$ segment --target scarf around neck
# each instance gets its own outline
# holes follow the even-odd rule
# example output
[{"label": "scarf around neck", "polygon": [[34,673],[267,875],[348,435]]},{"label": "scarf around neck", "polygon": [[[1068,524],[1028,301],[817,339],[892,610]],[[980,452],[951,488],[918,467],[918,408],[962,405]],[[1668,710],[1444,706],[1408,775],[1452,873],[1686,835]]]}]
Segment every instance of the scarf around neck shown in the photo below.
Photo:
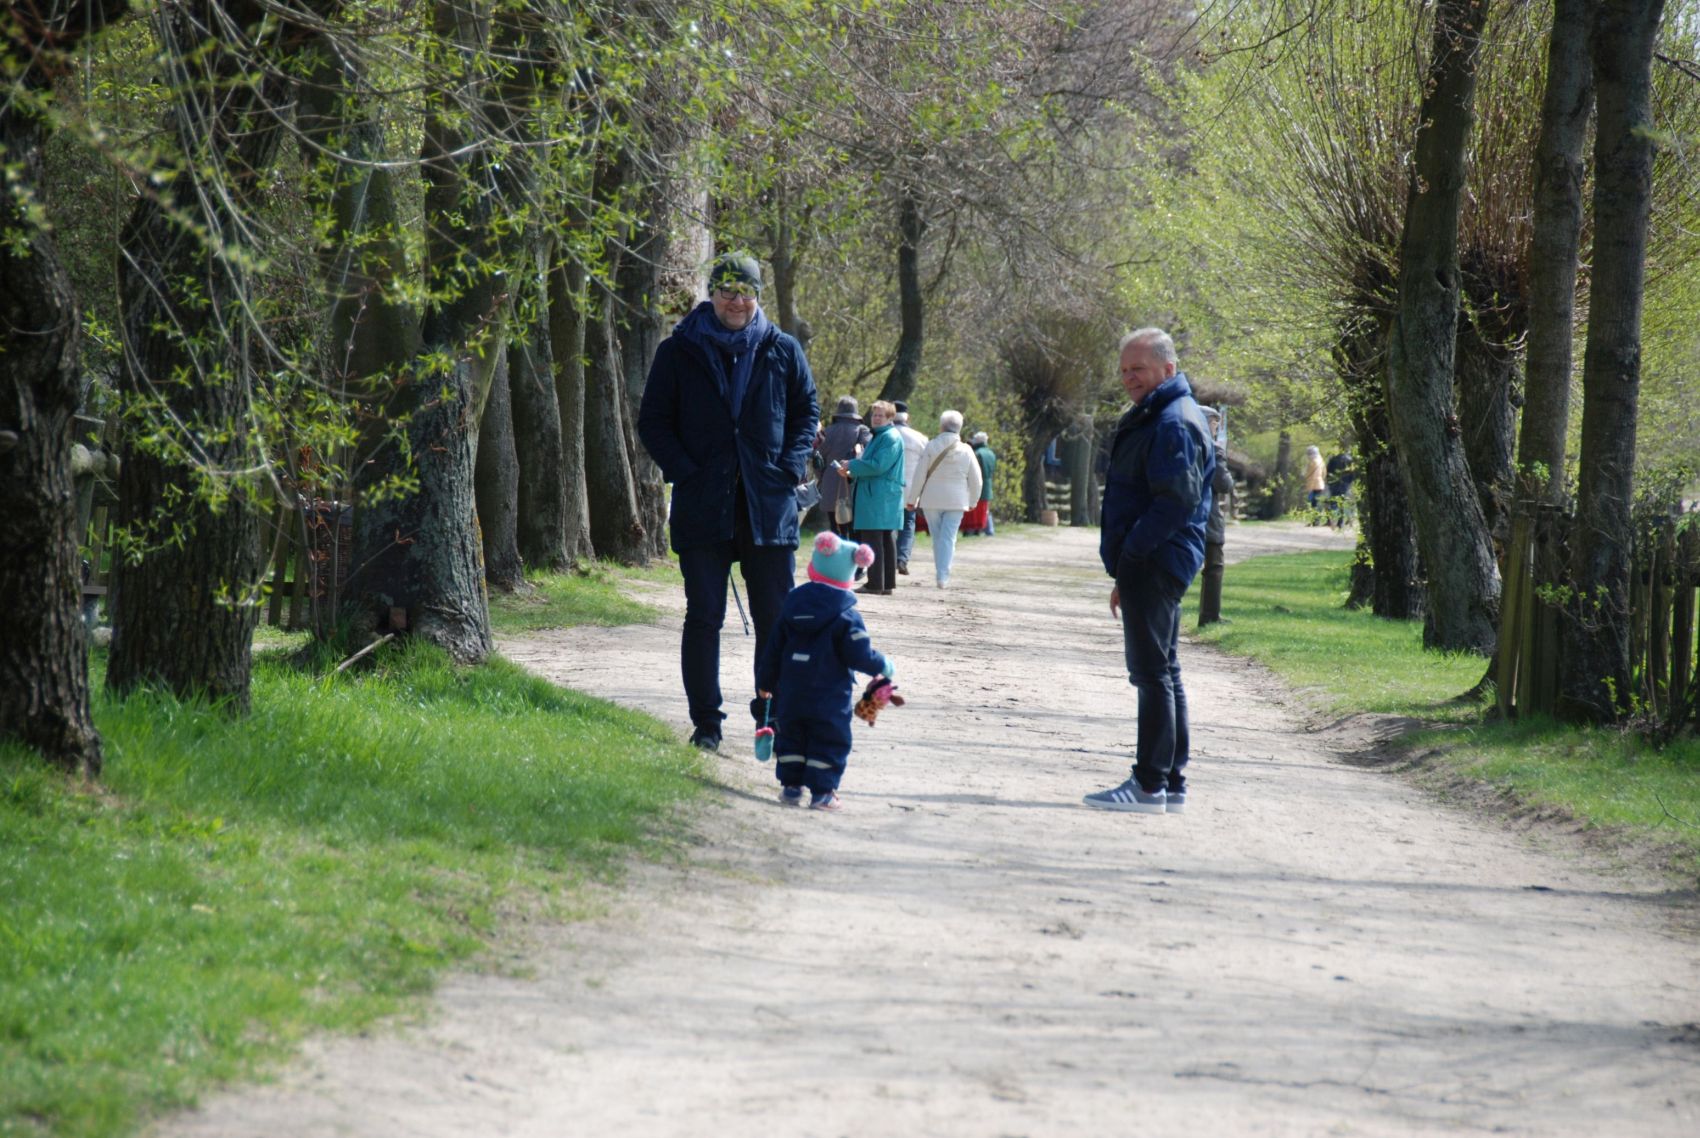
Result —
[{"label": "scarf around neck", "polygon": [[[734,422],[738,419],[752,373],[756,351],[772,326],[758,305],[744,329],[734,331],[726,328],[714,314],[712,302],[704,300],[677,325],[675,332],[702,349],[721,394],[730,409]],[[733,361],[732,374],[727,375],[726,360],[729,355]]]}]

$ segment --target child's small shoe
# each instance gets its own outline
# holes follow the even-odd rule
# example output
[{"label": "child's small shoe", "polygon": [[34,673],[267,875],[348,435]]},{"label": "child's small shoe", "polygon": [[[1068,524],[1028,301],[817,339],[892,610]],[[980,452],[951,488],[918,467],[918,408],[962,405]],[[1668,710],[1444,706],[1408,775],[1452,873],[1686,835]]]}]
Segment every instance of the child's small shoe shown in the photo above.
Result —
[{"label": "child's small shoe", "polygon": [[824,793],[812,794],[809,806],[811,810],[834,812],[840,811],[843,807],[841,798],[835,791],[829,791]]},{"label": "child's small shoe", "polygon": [[780,792],[779,801],[782,806],[796,807],[801,805],[802,797],[802,787],[787,786],[782,788]]}]

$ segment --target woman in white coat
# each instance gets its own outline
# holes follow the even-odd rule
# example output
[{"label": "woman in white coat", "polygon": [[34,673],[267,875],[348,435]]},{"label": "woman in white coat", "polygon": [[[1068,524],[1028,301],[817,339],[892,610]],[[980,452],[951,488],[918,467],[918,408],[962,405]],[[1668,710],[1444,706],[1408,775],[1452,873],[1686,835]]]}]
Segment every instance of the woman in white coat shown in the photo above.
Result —
[{"label": "woman in white coat", "polygon": [[918,462],[914,479],[910,482],[908,507],[923,509],[931,537],[937,586],[942,589],[948,584],[958,534],[964,513],[978,502],[982,485],[981,466],[973,450],[961,441],[962,414],[948,409],[940,417],[940,433],[929,441]]}]

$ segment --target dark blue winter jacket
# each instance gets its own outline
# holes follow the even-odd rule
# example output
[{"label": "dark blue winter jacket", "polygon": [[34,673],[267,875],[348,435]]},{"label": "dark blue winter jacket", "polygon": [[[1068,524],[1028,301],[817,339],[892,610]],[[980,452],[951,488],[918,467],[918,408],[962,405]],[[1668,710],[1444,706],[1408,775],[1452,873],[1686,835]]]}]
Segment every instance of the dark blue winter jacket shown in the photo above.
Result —
[{"label": "dark blue winter jacket", "polygon": [[[756,545],[797,547],[800,531],[794,488],[804,479],[819,417],[814,382],[802,348],[795,339],[769,323],[757,342],[754,360],[735,423],[731,395],[719,378],[735,370],[735,360],[717,367],[705,353],[717,350],[681,332],[683,323],[659,345],[651,365],[638,416],[638,436],[673,488],[670,516],[671,546],[676,553],[734,538],[733,511],[740,479],[745,491],[751,529]],[[704,301],[686,320],[713,319],[711,303]]]},{"label": "dark blue winter jacket", "polygon": [[1185,374],[1176,373],[1126,412],[1117,426],[1110,450],[1101,515],[1100,559],[1109,575],[1116,576],[1118,563],[1123,557],[1150,564],[1188,585],[1203,565],[1206,527],[1212,504],[1211,482],[1215,467],[1214,447],[1206,420],[1193,398]]},{"label": "dark blue winter jacket", "polygon": [[768,637],[757,671],[757,688],[775,693],[771,716],[781,724],[801,718],[842,719],[847,725],[853,710],[857,671],[872,676],[883,673],[887,659],[873,647],[852,593],[837,587],[809,580],[788,593],[775,628]]}]

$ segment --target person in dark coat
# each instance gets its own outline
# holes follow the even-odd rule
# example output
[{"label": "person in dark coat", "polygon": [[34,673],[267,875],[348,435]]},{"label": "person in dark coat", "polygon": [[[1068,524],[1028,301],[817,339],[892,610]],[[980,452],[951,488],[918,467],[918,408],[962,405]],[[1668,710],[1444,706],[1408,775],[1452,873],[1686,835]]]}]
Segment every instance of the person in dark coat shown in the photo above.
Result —
[{"label": "person in dark coat", "polygon": [[[818,404],[812,376],[800,343],[774,326],[760,309],[761,267],[749,254],[729,253],[714,261],[709,278],[710,299],[697,305],[659,346],[651,366],[638,417],[638,436],[673,487],[669,523],[671,547],[678,556],[687,598],[680,661],[695,745],[713,751],[722,739],[720,640],[732,563],[739,563],[746,586],[758,657],[792,583],[800,528],[794,488],[804,479],[817,428]],[[752,700],[751,711],[760,721],[760,700]]]},{"label": "person in dark coat", "polygon": [[823,426],[816,444],[821,472],[819,479],[820,504],[831,529],[843,537],[850,537],[854,522],[837,522],[835,508],[840,497],[850,493],[850,488],[835,466],[859,456],[873,434],[859,415],[859,405],[854,396],[839,396],[831,421]]},{"label": "person in dark coat", "polygon": [[785,599],[778,622],[759,659],[757,676],[760,695],[771,698],[775,731],[773,749],[782,805],[800,805],[804,788],[809,790],[812,809],[834,811],[840,808],[838,789],[851,748],[856,672],[892,678],[895,666],[890,658],[874,649],[850,588],[856,567],[872,564],[874,550],[825,531],[817,536],[808,572],[809,581],[793,590]]},{"label": "person in dark coat", "polygon": [[1225,573],[1225,538],[1227,514],[1234,488],[1233,476],[1227,465],[1220,427],[1221,413],[1215,409],[1206,406],[1203,410],[1211,431],[1215,465],[1211,486],[1212,502],[1205,538],[1205,557],[1200,579],[1198,627],[1222,621],[1221,610],[1222,586]]},{"label": "person in dark coat", "polygon": [[1128,334],[1121,343],[1120,368],[1122,384],[1133,404],[1119,421],[1112,441],[1101,515],[1100,561],[1115,581],[1109,600],[1111,613],[1122,621],[1126,669],[1138,696],[1135,764],[1130,777],[1118,786],[1084,796],[1087,805],[1107,810],[1152,813],[1181,813],[1186,803],[1185,767],[1189,757],[1187,707],[1177,655],[1180,600],[1204,562],[1206,528],[1211,508],[1215,457],[1211,434],[1184,374],[1179,372],[1173,340],[1160,329],[1146,328]]}]

